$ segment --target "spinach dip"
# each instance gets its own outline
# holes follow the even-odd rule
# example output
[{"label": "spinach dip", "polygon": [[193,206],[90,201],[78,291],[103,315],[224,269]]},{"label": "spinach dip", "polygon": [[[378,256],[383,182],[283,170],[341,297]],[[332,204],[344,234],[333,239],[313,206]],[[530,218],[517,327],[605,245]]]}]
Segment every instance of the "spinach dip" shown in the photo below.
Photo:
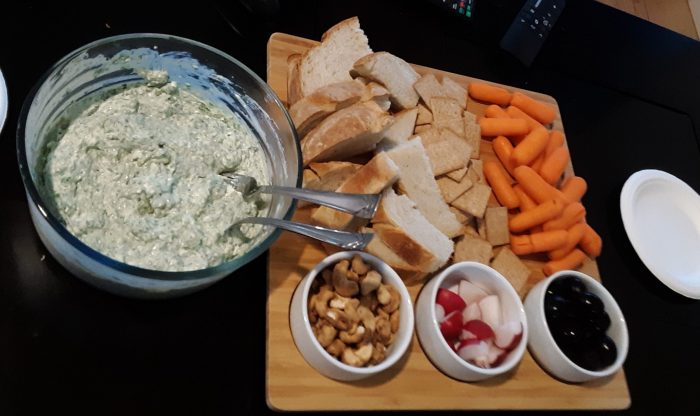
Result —
[{"label": "spinach dip", "polygon": [[109,257],[134,266],[163,271],[187,271],[214,266],[243,254],[255,243],[262,227],[253,225],[231,227],[240,218],[260,215],[267,211],[266,201],[259,198],[245,199],[218,174],[225,172],[235,172],[255,177],[261,184],[269,183],[264,151],[248,125],[237,115],[202,100],[192,93],[170,81],[166,72],[154,71],[145,74],[147,82],[115,93],[91,105],[72,120],[56,139],[47,144],[45,165],[42,173],[45,190],[56,212],[70,232],[90,247]]}]

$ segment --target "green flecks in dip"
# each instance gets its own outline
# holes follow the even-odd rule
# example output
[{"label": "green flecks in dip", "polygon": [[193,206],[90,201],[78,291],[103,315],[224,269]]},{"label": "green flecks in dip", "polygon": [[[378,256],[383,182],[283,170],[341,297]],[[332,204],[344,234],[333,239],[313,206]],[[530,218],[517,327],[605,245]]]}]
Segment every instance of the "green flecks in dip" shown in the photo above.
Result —
[{"label": "green flecks in dip", "polygon": [[57,212],[70,232],[90,247],[112,258],[135,266],[164,271],[182,271],[200,269],[216,265],[245,253],[255,241],[261,230],[260,226],[242,226],[240,232],[230,227],[240,218],[258,215],[267,205],[259,199],[246,200],[219,176],[220,172],[233,171],[255,177],[261,183],[269,183],[264,151],[248,126],[235,114],[224,111],[169,82],[166,73],[156,71],[148,74],[146,84],[124,90],[89,107],[71,122],[57,142],[51,144],[43,173],[45,187]]}]

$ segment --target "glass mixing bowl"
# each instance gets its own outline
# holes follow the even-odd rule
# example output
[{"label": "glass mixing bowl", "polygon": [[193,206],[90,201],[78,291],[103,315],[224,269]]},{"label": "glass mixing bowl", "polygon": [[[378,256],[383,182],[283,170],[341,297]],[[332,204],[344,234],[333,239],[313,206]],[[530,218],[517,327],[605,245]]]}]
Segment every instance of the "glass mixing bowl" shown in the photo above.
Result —
[{"label": "glass mixing bowl", "polygon": [[[236,113],[246,122],[257,137],[264,150],[271,185],[300,186],[301,154],[294,126],[284,106],[267,84],[236,59],[209,46],[187,39],[162,34],[129,34],[102,39],[80,48],[64,57],[46,73],[25,101],[18,124],[17,147],[19,166],[27,196],[32,220],[39,236],[49,251],[62,265],[76,276],[97,287],[119,295],[142,298],[165,298],[183,295],[204,288],[227,276],[268,249],[280,232],[266,226],[257,242],[246,253],[216,266],[198,270],[181,272],[158,271],[132,266],[103,255],[85,244],[69,232],[47,203],[38,184],[40,163],[45,142],[51,131],[71,117],[71,110],[100,96],[106,91],[143,82],[140,72],[152,70],[166,70],[172,80],[209,102]],[[288,197],[272,195],[267,217],[291,219],[295,205]]]}]

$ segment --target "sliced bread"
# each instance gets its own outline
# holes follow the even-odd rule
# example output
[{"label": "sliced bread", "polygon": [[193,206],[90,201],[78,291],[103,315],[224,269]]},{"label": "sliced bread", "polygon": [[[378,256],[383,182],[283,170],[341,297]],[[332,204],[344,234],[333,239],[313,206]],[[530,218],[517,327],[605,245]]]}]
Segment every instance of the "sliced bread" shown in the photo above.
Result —
[{"label": "sliced bread", "polygon": [[355,104],[338,111],[327,117],[301,141],[304,167],[310,163],[345,159],[374,149],[376,145],[382,138],[382,133],[393,121],[393,117],[386,113],[372,100]]},{"label": "sliced bread", "polygon": [[416,107],[419,97],[412,85],[419,79],[419,75],[415,71],[407,62],[387,52],[376,52],[365,56],[356,61],[353,66],[353,73],[355,73],[378,82],[385,86],[389,90],[391,102],[394,107],[399,110]]},{"label": "sliced bread", "polygon": [[302,98],[301,85],[299,75],[299,63],[301,59],[301,54],[293,54],[288,57],[287,64],[288,62],[287,71],[287,102],[288,106],[291,106]]},{"label": "sliced bread", "polygon": [[[379,236],[375,235],[365,248],[365,251],[379,258],[397,272],[406,285],[416,284],[421,282],[428,274],[423,272],[418,268],[408,263],[389,247],[383,241]],[[375,234],[372,228],[362,227],[359,232]]]},{"label": "sliced bread", "polygon": [[416,205],[425,218],[446,236],[451,238],[460,234],[462,226],[443,199],[433,173],[430,161],[418,135],[416,138],[393,148],[386,153],[395,162],[399,169],[399,187]]},{"label": "sliced bread", "polygon": [[319,88],[338,82],[351,80],[350,71],[357,60],[372,52],[368,44],[368,40],[361,28],[357,17],[352,17],[337,24],[324,33],[321,39],[321,43],[305,52],[299,62],[299,74],[300,88],[302,96],[310,95]]},{"label": "sliced bread", "polygon": [[[304,169],[304,188],[326,191],[334,191],[340,187],[344,182],[355,174],[363,165],[349,162],[337,161],[332,162],[318,163],[311,163],[308,169]],[[306,178],[306,171],[313,171],[315,176],[315,181],[310,181],[307,185]],[[313,177],[309,176],[310,179],[314,179]]]},{"label": "sliced bread", "polygon": [[[392,160],[387,156],[385,152],[381,152],[376,155],[365,165],[360,168],[336,189],[337,192],[360,194],[373,194],[380,193],[386,188],[392,185],[398,177],[398,168]],[[328,228],[337,229],[344,229],[355,228],[356,223],[352,215],[323,206],[321,206],[313,213],[311,218],[314,223]]]},{"label": "sliced bread", "polygon": [[411,109],[405,110],[394,115],[395,119],[393,124],[384,131],[383,138],[378,147],[382,149],[389,149],[401,143],[408,141],[411,136],[413,136],[418,110],[416,107]]},{"label": "sliced bread", "polygon": [[392,189],[388,189],[383,196],[382,201],[373,221],[373,228],[382,241],[410,265],[414,266],[427,273],[434,272],[445,264],[453,253],[454,243],[428,221],[416,207],[415,203],[405,195],[397,195]]}]

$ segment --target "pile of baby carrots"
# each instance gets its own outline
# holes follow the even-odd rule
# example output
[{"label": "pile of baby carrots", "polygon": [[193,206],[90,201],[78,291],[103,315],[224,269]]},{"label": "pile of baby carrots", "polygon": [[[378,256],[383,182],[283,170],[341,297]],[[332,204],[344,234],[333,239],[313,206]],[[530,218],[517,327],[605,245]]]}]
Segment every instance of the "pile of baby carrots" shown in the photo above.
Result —
[{"label": "pile of baby carrots", "polygon": [[543,267],[544,275],[550,275],[558,271],[578,268],[588,256],[597,257],[602,250],[602,239],[585,221],[586,210],[580,201],[587,189],[587,182],[581,177],[573,176],[562,182],[561,178],[570,158],[562,132],[545,128],[556,119],[556,111],[554,107],[517,92],[512,93],[505,89],[487,84],[474,82],[469,85],[468,92],[473,99],[492,104],[486,109],[484,117],[479,120],[482,136],[493,138],[492,147],[500,163],[492,160],[484,162],[484,174],[500,204],[510,209],[509,228],[511,235],[511,250],[518,255],[537,253],[546,253],[550,259]]}]

